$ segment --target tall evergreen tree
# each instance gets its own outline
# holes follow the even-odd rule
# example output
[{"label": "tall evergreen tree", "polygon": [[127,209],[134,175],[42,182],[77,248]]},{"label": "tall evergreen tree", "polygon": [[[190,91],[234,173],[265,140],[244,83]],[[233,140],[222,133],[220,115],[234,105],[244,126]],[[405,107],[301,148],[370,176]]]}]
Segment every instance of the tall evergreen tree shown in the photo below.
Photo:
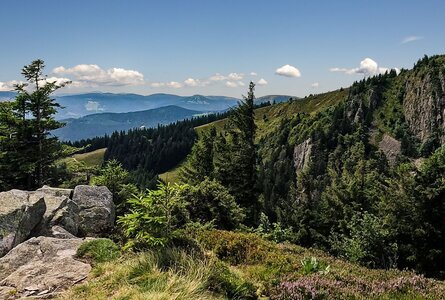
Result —
[{"label": "tall evergreen tree", "polygon": [[259,209],[256,185],[257,169],[257,156],[255,144],[256,124],[255,125],[254,102],[254,90],[255,84],[250,81],[249,90],[247,97],[243,96],[243,101],[233,111],[229,118],[230,129],[229,132],[229,137],[231,144],[231,161],[230,165],[231,169],[232,185],[228,187],[241,206],[246,209],[246,221],[251,224],[255,223],[259,214]]},{"label": "tall evergreen tree", "polygon": [[56,137],[50,137],[50,131],[61,127],[63,124],[55,120],[54,116],[60,106],[51,96],[53,92],[70,82],[57,83],[48,81],[43,74],[44,64],[43,60],[36,60],[22,69],[22,74],[28,83],[21,83],[16,85],[17,96],[11,104],[10,113],[3,113],[0,122],[4,128],[8,127],[9,135],[3,137],[1,148],[3,153],[0,165],[3,169],[10,167],[16,168],[15,174],[2,173],[12,187],[32,189],[41,186],[49,180],[49,171],[52,164],[61,154],[61,146]]}]

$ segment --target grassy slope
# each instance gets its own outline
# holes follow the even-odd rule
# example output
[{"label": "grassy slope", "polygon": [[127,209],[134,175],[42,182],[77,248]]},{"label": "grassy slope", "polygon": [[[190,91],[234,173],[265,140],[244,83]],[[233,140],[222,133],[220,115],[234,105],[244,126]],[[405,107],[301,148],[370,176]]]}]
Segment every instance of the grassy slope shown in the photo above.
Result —
[{"label": "grassy slope", "polygon": [[[257,128],[257,140],[261,139],[278,127],[281,121],[281,120],[289,118],[298,113],[304,112],[313,114],[321,110],[336,104],[345,99],[348,94],[348,89],[343,89],[316,95],[314,95],[301,99],[260,108],[255,110],[255,116]],[[195,128],[198,134],[213,127],[214,127],[219,131],[223,131],[228,119],[223,119],[207,124]],[[160,175],[161,178],[170,182],[177,182],[179,167],[176,167]]]},{"label": "grassy slope", "polygon": [[[76,286],[61,296],[65,299],[228,299],[229,291],[233,291],[231,299],[254,299],[241,296],[237,298],[232,296],[240,292],[241,283],[248,283],[256,293],[264,299],[296,299],[294,298],[277,298],[278,294],[282,293],[283,287],[277,289],[277,285],[282,282],[290,282],[308,290],[314,289],[317,299],[445,299],[445,283],[421,277],[411,272],[394,270],[372,270],[332,257],[321,251],[310,249],[288,244],[278,244],[265,240],[254,234],[239,233],[213,230],[200,233],[196,237],[205,253],[205,258],[188,256],[183,253],[168,256],[175,262],[166,264],[165,254],[159,251],[136,254],[127,254],[114,261],[96,265],[86,283]],[[315,257],[321,262],[331,267],[328,274],[313,273],[304,275],[301,260],[308,257]],[[221,275],[221,268],[215,268],[222,260],[230,274]],[[209,292],[215,285],[215,277],[219,278],[216,283],[225,289],[219,289],[219,294]]]},{"label": "grassy slope", "polygon": [[79,163],[83,163],[87,167],[97,167],[101,166],[104,160],[104,156],[106,149],[107,148],[102,148],[90,152],[79,154],[75,154],[69,157],[63,159],[61,162],[65,163],[69,166],[71,165],[75,165]]}]

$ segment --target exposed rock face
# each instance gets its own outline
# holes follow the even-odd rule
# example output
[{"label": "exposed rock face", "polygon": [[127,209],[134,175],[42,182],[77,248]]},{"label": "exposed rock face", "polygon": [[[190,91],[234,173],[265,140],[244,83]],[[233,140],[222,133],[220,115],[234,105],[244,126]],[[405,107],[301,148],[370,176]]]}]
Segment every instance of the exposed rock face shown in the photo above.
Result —
[{"label": "exposed rock face", "polygon": [[36,191],[36,195],[43,195],[46,206],[46,210],[42,220],[35,231],[35,236],[51,236],[51,228],[57,225],[62,227],[71,234],[76,235],[78,231],[79,216],[78,218],[79,209],[76,203],[70,199],[70,198],[74,190],[68,189],[52,188],[45,186]]},{"label": "exposed rock face", "polygon": [[435,131],[442,131],[440,138],[443,144],[445,141],[445,133],[444,135],[445,126],[445,66],[440,66],[441,70],[435,74],[429,72],[421,76],[414,74],[407,80],[403,106],[406,119],[411,131],[417,137],[423,142],[427,140]]},{"label": "exposed rock face", "polygon": [[30,235],[32,231],[41,220],[45,212],[46,208],[43,196],[44,195],[17,190],[13,190],[0,193],[0,257],[4,255],[11,249],[27,239]]},{"label": "exposed rock face", "polygon": [[312,148],[311,139],[308,139],[303,142],[295,146],[294,151],[293,159],[294,161],[294,165],[297,173],[302,171],[307,164],[309,163],[312,150]]},{"label": "exposed rock face", "polygon": [[115,209],[111,192],[104,186],[93,186],[81,185],[74,188],[73,201],[79,206],[79,234],[82,236],[98,236],[109,231],[113,227],[115,219]]},{"label": "exposed rock face", "polygon": [[86,278],[91,269],[89,264],[76,260],[75,255],[78,248],[85,241],[82,239],[60,239],[48,237],[32,238],[16,247],[5,256],[0,259],[0,299],[8,299],[13,293],[15,297],[35,296],[39,294],[46,295],[56,292],[61,291]]},{"label": "exposed rock face", "polygon": [[378,145],[380,150],[384,153],[388,160],[391,164],[394,163],[401,152],[401,142],[393,138],[387,134],[384,134],[382,139]]}]

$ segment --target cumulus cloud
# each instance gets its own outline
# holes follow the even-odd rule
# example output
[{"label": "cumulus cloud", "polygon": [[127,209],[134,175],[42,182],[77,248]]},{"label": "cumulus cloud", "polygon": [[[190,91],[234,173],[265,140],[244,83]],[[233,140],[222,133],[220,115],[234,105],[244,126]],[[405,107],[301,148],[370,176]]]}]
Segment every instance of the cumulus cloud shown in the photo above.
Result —
[{"label": "cumulus cloud", "polygon": [[234,88],[244,86],[246,85],[241,81],[228,81],[225,83],[226,87]]},{"label": "cumulus cloud", "polygon": [[377,62],[370,58],[365,58],[365,59],[361,61],[358,68],[354,68],[350,69],[346,68],[339,68],[337,67],[328,69],[332,72],[342,72],[348,74],[363,74],[366,76],[370,76],[379,74],[383,74],[386,72],[392,70],[390,69],[395,69],[397,73],[398,74],[400,70],[398,68],[394,68],[380,67],[379,66]]},{"label": "cumulus cloud", "polygon": [[184,83],[185,86],[193,87],[202,86],[200,87],[206,86],[210,83],[208,82],[210,81],[197,79],[189,78],[185,80]]},{"label": "cumulus cloud", "polygon": [[261,78],[261,79],[257,81],[257,85],[263,86],[268,84],[268,82],[263,78]]},{"label": "cumulus cloud", "polygon": [[14,90],[14,85],[21,83],[21,82],[14,80],[10,81],[4,82],[0,82],[0,91],[10,91]]},{"label": "cumulus cloud", "polygon": [[259,75],[255,72],[251,72],[250,75],[252,76],[256,76]]},{"label": "cumulus cloud", "polygon": [[144,84],[144,75],[138,71],[119,68],[112,68],[105,70],[94,64],[81,64],[70,68],[66,68],[62,66],[53,69],[52,73],[56,75],[70,75],[74,81],[79,82],[79,85],[88,86],[97,86],[102,85],[113,86],[136,85]]},{"label": "cumulus cloud", "polygon": [[233,81],[239,81],[243,79],[244,75],[245,74],[237,73],[230,73],[227,77],[228,80]]},{"label": "cumulus cloud", "polygon": [[210,77],[209,78],[210,81],[222,81],[226,79],[226,77],[218,73],[216,73],[216,74]]},{"label": "cumulus cloud", "polygon": [[315,82],[311,84],[311,87],[314,88],[318,88],[319,86],[319,82]]},{"label": "cumulus cloud", "polygon": [[99,102],[95,101],[88,101],[85,105],[85,109],[88,111],[103,111],[104,109],[100,104]]},{"label": "cumulus cloud", "polygon": [[175,89],[182,88],[184,85],[181,83],[174,81],[170,81],[172,82],[168,82],[164,84],[168,87],[175,88]]},{"label": "cumulus cloud", "polygon": [[282,76],[289,77],[301,77],[301,72],[295,67],[288,64],[287,64],[283,66],[277,69],[276,68],[275,74]]},{"label": "cumulus cloud", "polygon": [[419,36],[408,36],[402,39],[402,44],[408,43],[416,41],[423,39],[423,37]]}]

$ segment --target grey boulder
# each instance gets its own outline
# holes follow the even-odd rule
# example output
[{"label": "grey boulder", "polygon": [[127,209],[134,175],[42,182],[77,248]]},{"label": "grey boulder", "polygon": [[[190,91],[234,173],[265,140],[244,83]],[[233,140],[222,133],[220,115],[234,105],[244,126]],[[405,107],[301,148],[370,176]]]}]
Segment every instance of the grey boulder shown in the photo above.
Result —
[{"label": "grey boulder", "polygon": [[79,230],[78,235],[83,236],[98,236],[109,233],[109,231],[113,228],[115,219],[115,206],[114,206],[112,194],[106,186],[94,186],[80,185],[75,187],[73,194],[73,201],[79,208]]},{"label": "grey boulder", "polygon": [[46,207],[43,195],[39,195],[24,191],[18,190],[12,190],[0,193],[0,258],[10,250],[27,239],[31,234],[34,229],[40,222],[45,212]]},{"label": "grey boulder", "polygon": [[74,190],[68,189],[52,188],[45,186],[35,192],[36,195],[43,195],[46,206],[46,211],[39,225],[34,234],[36,236],[52,236],[51,231],[52,226],[60,226],[73,235],[78,234],[78,228],[79,216],[78,218],[79,209],[76,203],[70,199]]},{"label": "grey boulder", "polygon": [[83,280],[87,277],[91,269],[90,265],[76,259],[76,254],[77,250],[84,241],[83,239],[61,239],[49,237],[32,238],[14,248],[5,256],[0,259],[0,297],[15,294],[15,296],[24,297],[41,295],[46,294],[52,294],[70,287],[74,284]]}]

